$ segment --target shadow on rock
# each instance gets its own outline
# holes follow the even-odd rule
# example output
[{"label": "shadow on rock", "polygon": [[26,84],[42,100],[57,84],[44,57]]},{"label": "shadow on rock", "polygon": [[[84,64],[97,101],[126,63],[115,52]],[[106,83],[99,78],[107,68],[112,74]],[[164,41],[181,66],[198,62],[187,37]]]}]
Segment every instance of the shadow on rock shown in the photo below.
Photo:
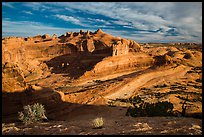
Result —
[{"label": "shadow on rock", "polygon": [[92,70],[97,63],[103,60],[103,58],[107,57],[111,55],[111,52],[105,53],[107,54],[101,53],[96,53],[82,52],[78,52],[80,53],[62,55],[51,59],[51,60],[45,62],[51,70],[52,73],[61,74],[65,74],[65,76],[67,76],[71,78],[76,79],[83,75],[86,71],[88,71]]}]

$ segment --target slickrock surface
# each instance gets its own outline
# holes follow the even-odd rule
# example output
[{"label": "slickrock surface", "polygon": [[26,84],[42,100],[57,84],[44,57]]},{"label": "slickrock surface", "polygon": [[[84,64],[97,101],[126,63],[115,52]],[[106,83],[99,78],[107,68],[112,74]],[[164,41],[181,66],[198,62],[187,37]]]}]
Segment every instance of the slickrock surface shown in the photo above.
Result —
[{"label": "slickrock surface", "polygon": [[[144,134],[173,134],[198,135],[202,134],[201,118],[202,114],[202,45],[188,44],[157,44],[153,43],[145,44],[140,44],[135,41],[113,36],[99,29],[94,32],[80,30],[79,32],[67,32],[60,36],[46,34],[23,38],[15,37],[2,38],[2,127],[3,134],[87,134],[128,134],[133,135]],[[148,102],[168,101],[174,104],[174,111],[178,111],[178,116],[181,112],[183,99],[188,96],[188,102],[189,106],[186,111],[186,117],[137,117],[136,118],[125,116],[127,110],[130,104],[118,101],[117,99],[126,99],[138,95]],[[27,126],[21,124],[18,120],[18,112],[23,110],[23,106],[39,102],[44,105],[49,122],[43,123],[39,123]],[[89,123],[96,117],[102,117],[106,120],[103,129],[93,129]],[[110,105],[110,101],[114,102],[114,107]]]}]

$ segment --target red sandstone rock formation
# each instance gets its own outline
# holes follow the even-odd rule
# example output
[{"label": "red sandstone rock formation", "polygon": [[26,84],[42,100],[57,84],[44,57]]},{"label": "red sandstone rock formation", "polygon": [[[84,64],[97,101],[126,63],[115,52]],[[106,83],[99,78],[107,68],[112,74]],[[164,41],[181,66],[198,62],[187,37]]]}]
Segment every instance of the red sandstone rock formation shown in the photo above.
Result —
[{"label": "red sandstone rock formation", "polygon": [[[93,103],[94,101],[100,104],[100,101],[105,102],[103,97],[110,92],[123,96],[119,91],[123,92],[122,90],[118,90],[117,84],[125,84],[124,91],[132,93],[144,84],[150,82],[150,85],[155,84],[155,79],[158,83],[160,78],[168,80],[170,77],[169,72],[173,78],[177,73],[182,74],[190,81],[192,77],[198,78],[197,81],[202,80],[199,74],[189,74],[182,70],[175,73],[175,67],[181,65],[200,68],[202,65],[202,51],[181,50],[173,47],[147,47],[149,48],[143,47],[135,41],[113,36],[104,32],[100,28],[97,31],[93,33],[89,31],[85,32],[81,30],[78,32],[68,32],[58,37],[54,34],[52,38],[47,34],[24,38],[15,37],[3,38],[2,43],[2,92],[4,93],[3,100],[3,116],[8,118],[14,114],[16,121],[17,113],[24,105],[35,102],[39,102],[45,104],[50,117],[57,117],[58,111],[63,113],[64,110],[70,109],[70,106],[66,106],[66,109],[58,107],[65,101],[79,103]],[[65,97],[63,93],[58,94],[50,89],[40,87],[32,85],[34,83],[47,87],[51,87],[54,89],[67,87],[67,92],[74,91],[78,88],[83,88]],[[114,83],[106,83],[100,86],[100,78],[105,77],[105,79],[109,80],[113,77],[118,78],[118,76],[124,77],[127,80],[121,81],[122,77],[112,82]],[[97,80],[99,78],[99,84],[90,87],[89,82],[94,83],[93,80]],[[77,86],[82,80],[85,84],[78,87]],[[17,94],[9,93],[7,92],[23,92]],[[27,92],[30,88],[35,92]],[[106,90],[108,84],[110,85],[110,89]],[[131,83],[131,81],[135,76],[135,81]],[[68,84],[77,84],[72,87]],[[162,67],[158,71],[156,67]],[[162,76],[159,76],[160,72],[163,72]],[[167,67],[169,71],[164,71]],[[140,79],[136,79],[139,74]],[[150,73],[146,73],[150,70]]]},{"label": "red sandstone rock formation", "polygon": [[111,48],[112,50],[112,54],[113,56],[118,55],[125,55],[129,53],[130,52],[137,52],[142,50],[142,48],[139,44],[132,40],[120,39],[111,35],[105,33],[100,29],[97,30],[97,31],[93,33],[89,31],[86,32],[86,33],[81,30],[79,31],[81,32],[77,33],[67,32],[66,35],[64,35],[60,36],[61,42],[65,43],[69,43],[75,45],[78,49],[78,51],[92,52],[105,49]]},{"label": "red sandstone rock formation", "polygon": [[[24,81],[28,81],[36,79],[42,76],[47,70],[47,65],[36,58],[36,57],[41,56],[47,56],[52,55],[56,56],[68,54],[77,54],[77,52],[92,53],[94,56],[95,54],[101,58],[107,57],[111,55],[114,56],[119,56],[128,55],[132,53],[140,52],[142,49],[139,44],[132,40],[128,40],[119,38],[105,33],[100,29],[93,33],[89,31],[85,32],[81,30],[77,33],[68,32],[58,38],[55,33],[51,38],[49,34],[39,35],[32,37],[23,38],[15,37],[4,38],[2,41],[2,50],[3,56],[2,65],[4,66],[2,71],[3,77],[3,87],[4,91],[14,91],[21,88],[13,87],[13,90],[11,88],[9,85],[12,85],[12,83],[16,83]],[[112,65],[113,68],[119,65],[119,68],[124,68],[131,66],[134,66],[132,60],[129,66],[128,64],[128,60],[126,61],[126,65],[123,67],[121,63],[118,63],[123,60],[116,59],[114,65]],[[16,72],[15,77],[13,74],[12,78],[15,81],[9,80],[8,75],[11,75],[8,70]],[[107,64],[100,63],[102,64],[102,66],[106,66]],[[96,65],[95,70],[98,70],[97,66],[101,65]],[[21,90],[22,89],[26,88],[20,84],[18,84],[22,86]],[[52,45],[54,41],[57,44]],[[40,46],[47,44],[49,46]],[[17,74],[18,71],[23,73]],[[22,78],[24,80],[17,81]],[[112,61],[111,57],[109,61]],[[10,66],[8,69],[8,63]],[[137,61],[133,61],[136,63]],[[88,64],[84,65],[87,66]]]}]

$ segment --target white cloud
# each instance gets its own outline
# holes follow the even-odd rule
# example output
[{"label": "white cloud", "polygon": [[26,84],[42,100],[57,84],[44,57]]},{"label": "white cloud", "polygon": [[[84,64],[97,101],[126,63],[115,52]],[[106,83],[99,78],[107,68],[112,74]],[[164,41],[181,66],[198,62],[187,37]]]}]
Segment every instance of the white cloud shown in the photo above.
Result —
[{"label": "white cloud", "polygon": [[61,15],[58,14],[54,16],[65,21],[71,22],[75,24],[81,24],[80,20],[71,16]]},{"label": "white cloud", "polygon": [[33,10],[43,12],[52,12],[57,13],[64,12],[65,9],[66,11],[66,8],[59,8],[54,6],[56,5],[51,5],[51,6],[45,2],[26,2],[22,4],[24,5],[22,6],[25,6],[32,9]]},{"label": "white cloud", "polygon": [[135,27],[131,26],[125,25],[122,27],[129,28],[133,29]]},{"label": "white cloud", "polygon": [[[58,35],[59,36],[67,32],[80,32],[78,31],[84,28],[62,28],[49,25],[38,22],[23,21],[13,22],[15,21],[5,20],[6,19],[2,20],[2,35],[3,37],[8,36],[16,36],[25,37],[39,35],[48,34],[53,35],[54,33]],[[185,36],[170,36],[166,37],[161,33],[154,33],[146,31],[138,31],[134,33],[127,33],[127,31],[123,30],[116,30],[109,28],[110,29],[103,28],[103,31],[110,34],[114,36],[130,39],[134,40],[138,42],[155,42],[162,41],[160,42],[171,41],[175,41],[175,39],[182,42],[189,41],[189,42],[195,40],[191,37],[187,35]],[[89,30],[93,32],[97,30],[90,29]],[[201,39],[197,38],[198,41]]]},{"label": "white cloud", "polygon": [[[202,40],[202,2],[107,2],[109,3],[103,2],[45,2],[30,2],[28,3],[23,3],[23,5],[28,7],[32,9],[32,10],[45,11],[47,10],[55,13],[54,16],[59,19],[73,23],[84,27],[91,28],[95,27],[94,25],[98,23],[109,31],[107,32],[112,32],[117,35],[126,36],[132,37],[145,40],[145,39],[152,40],[166,40],[170,39],[181,40],[198,40],[200,43]],[[78,13],[78,11],[91,14],[96,16],[100,14],[101,18],[98,17],[94,19],[90,17],[86,20],[87,16],[81,17],[81,15],[73,16],[75,15],[69,16],[61,14],[63,10],[67,12]],[[110,28],[110,25],[114,26],[121,25],[125,28],[129,28],[133,30],[137,29],[146,31],[132,31],[128,32],[123,30],[118,31],[114,30],[114,27]],[[164,36],[169,33],[166,32],[174,27],[179,34],[179,36]],[[9,7],[9,4],[11,9],[12,5],[13,4],[3,2],[3,6]],[[153,31],[154,31],[162,29],[161,31],[151,33],[147,31]],[[111,20],[105,19],[103,17],[114,19],[115,20]]]},{"label": "white cloud", "polygon": [[[88,13],[97,14],[112,18],[119,20],[112,23],[123,25],[127,25],[130,21],[133,27],[138,29],[151,30],[158,30],[162,28],[164,32],[161,34],[165,36],[165,31],[169,30],[172,27],[176,27],[181,36],[182,37],[173,37],[176,39],[178,38],[193,39],[191,36],[192,35],[198,36],[201,41],[202,33],[202,2],[167,2],[132,2],[134,3],[129,2],[125,3],[126,2],[115,2],[117,3],[111,2],[107,3],[97,2],[76,3],[72,2],[66,3],[55,3],[55,5],[62,6],[71,9],[76,10],[80,10]],[[52,2],[48,4],[53,4]],[[197,40],[198,38],[194,39]],[[143,36],[146,37],[146,35]]]},{"label": "white cloud", "polygon": [[22,11],[23,13],[31,15],[34,14],[30,11]]},{"label": "white cloud", "polygon": [[130,23],[126,21],[120,20],[116,20],[118,21],[113,21],[111,22],[119,25],[130,25]]},{"label": "white cloud", "polygon": [[3,8],[4,6],[7,7],[11,8],[15,8],[11,2],[3,2],[2,5]]},{"label": "white cloud", "polygon": [[[59,19],[63,20],[67,22],[71,22],[71,23],[85,27],[89,28],[87,27],[94,27],[88,23],[90,23],[90,21],[89,21],[85,18],[80,17],[76,17],[64,15],[57,14],[53,16]],[[101,19],[100,21],[102,21]]]},{"label": "white cloud", "polygon": [[27,2],[23,3],[23,5],[32,9],[33,10],[39,11],[43,11],[50,10],[48,11],[52,10],[52,7],[46,5],[45,3],[41,2]]},{"label": "white cloud", "polygon": [[104,24],[105,25],[110,25],[111,23],[107,20],[100,19],[96,18],[88,18],[87,17],[86,22],[95,23],[95,22]]},{"label": "white cloud", "polygon": [[58,35],[61,35],[67,32],[68,31],[73,31],[80,32],[78,31],[82,28],[69,29],[71,28],[62,28],[49,25],[38,22],[22,21],[15,22],[15,21],[6,20],[2,20],[2,35],[3,37],[10,36],[16,36],[25,37],[39,35],[48,34],[53,35],[54,33]]}]

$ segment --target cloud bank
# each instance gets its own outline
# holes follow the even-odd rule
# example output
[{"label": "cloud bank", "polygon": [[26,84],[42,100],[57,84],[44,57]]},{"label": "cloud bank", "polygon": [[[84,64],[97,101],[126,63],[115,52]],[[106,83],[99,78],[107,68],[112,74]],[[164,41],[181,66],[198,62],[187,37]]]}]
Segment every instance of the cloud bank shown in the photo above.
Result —
[{"label": "cloud bank", "polygon": [[[106,32],[118,36],[133,39],[140,42],[144,42],[149,41],[156,42],[187,41],[202,42],[202,2],[58,2],[32,2],[16,4],[17,3],[8,3],[4,2],[2,5],[3,7],[13,9],[16,7],[27,8],[27,14],[36,12],[44,16],[45,18],[50,19],[50,23],[52,24],[49,29],[50,30],[55,28],[59,30],[65,30],[65,32],[72,29],[73,31],[79,28],[90,30],[95,30],[98,28],[102,28]],[[28,22],[41,22],[38,27],[46,27],[44,20],[40,21],[36,21],[32,19],[33,20],[25,20]],[[17,22],[22,22],[11,18],[10,22],[16,22],[15,26],[19,27]],[[5,23],[5,18],[9,18],[3,9],[3,20]],[[4,28],[3,35],[6,30],[7,29],[3,27],[9,28],[11,26],[5,25],[1,27]],[[21,30],[14,29],[16,33]],[[43,15],[46,13],[48,15]],[[60,23],[59,21],[64,21]],[[44,24],[45,26],[41,25]]]}]

